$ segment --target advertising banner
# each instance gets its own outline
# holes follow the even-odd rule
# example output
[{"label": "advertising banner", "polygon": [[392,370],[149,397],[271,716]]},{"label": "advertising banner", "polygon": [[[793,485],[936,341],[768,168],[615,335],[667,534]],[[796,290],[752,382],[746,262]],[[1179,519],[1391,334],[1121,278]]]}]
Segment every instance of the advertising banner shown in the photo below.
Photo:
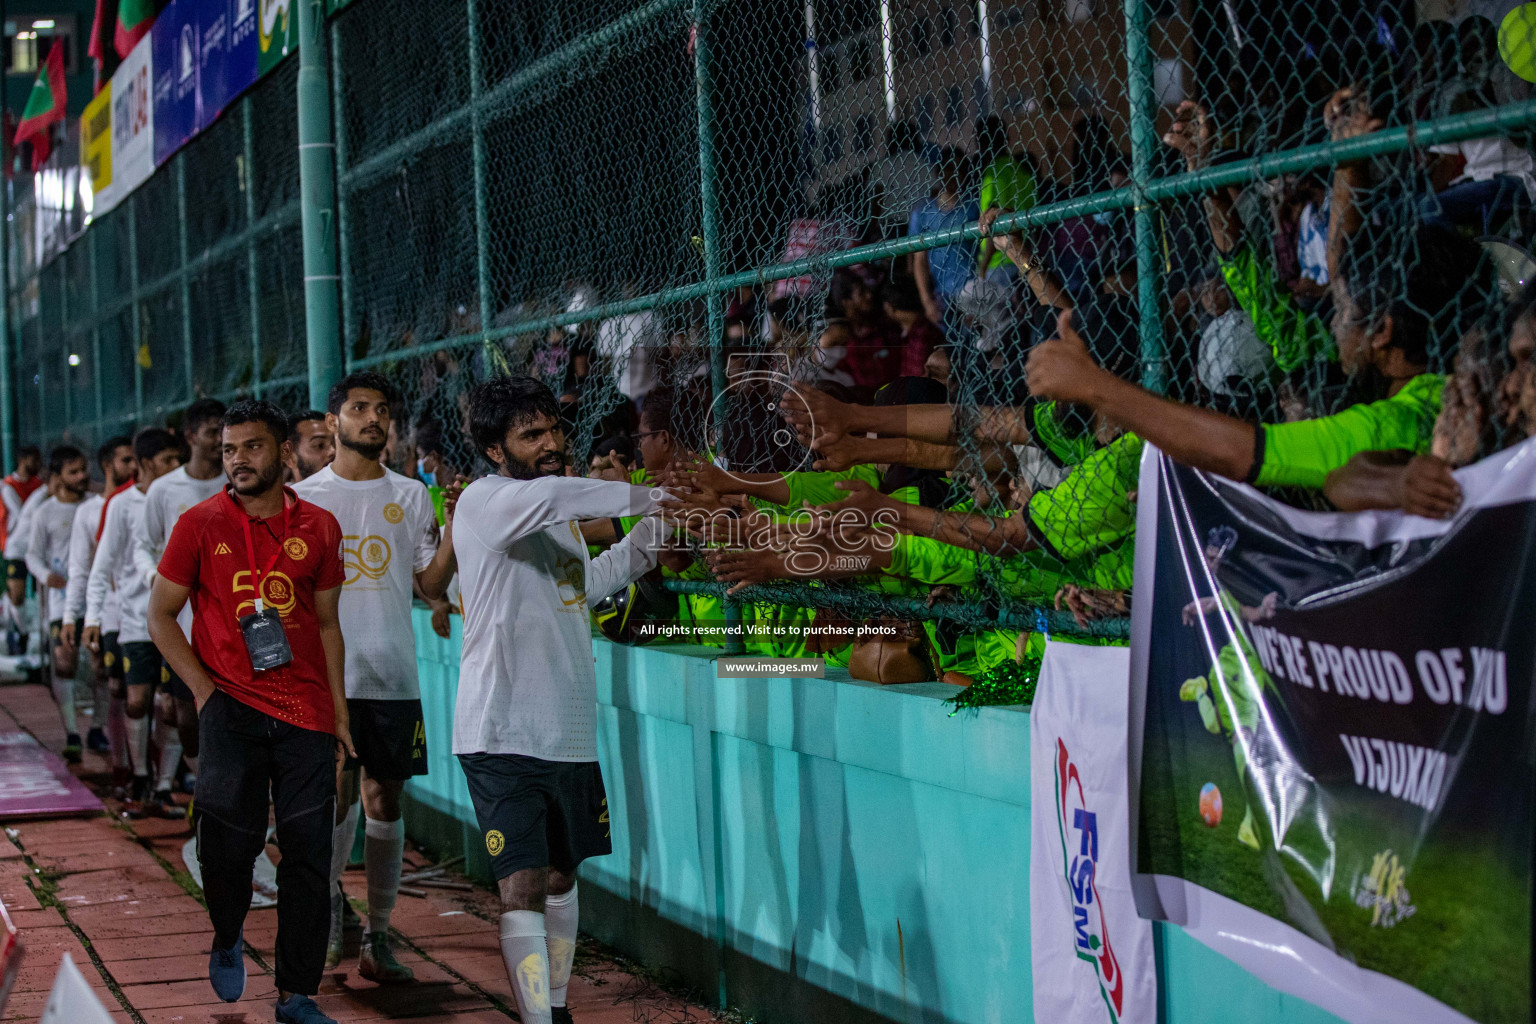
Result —
[{"label": "advertising banner", "polygon": [[212,123],[230,102],[256,81],[258,74],[259,52],[257,0],[177,0],[194,4],[197,8],[200,31],[198,80],[200,96],[198,129],[202,130]]},{"label": "advertising banner", "polygon": [[1078,645],[1051,641],[1047,646],[1030,718],[1032,809],[1030,872],[1030,904],[1033,977],[1051,982],[1034,984],[1034,1020],[1056,1024],[1156,1024],[1159,1015],[1152,924],[1139,918],[1132,892],[1126,720],[1129,701],[1129,651],[1126,647]]},{"label": "advertising banner", "polygon": [[1531,690],[1536,659],[1536,576],[1528,570],[1536,529],[1536,440],[1458,472],[1465,505],[1449,523],[1394,513],[1306,513],[1268,499],[1252,489],[1178,466],[1148,447],[1140,484],[1130,732],[1138,858],[1137,901],[1142,915],[1172,921],[1273,984],[1357,1024],[1530,1021],[1534,780]]},{"label": "advertising banner", "polygon": [[112,151],[112,204],[119,203],[152,174],[156,166],[154,156],[153,53],[152,38],[145,35],[122,62],[110,80]]},{"label": "advertising banner", "polygon": [[258,5],[259,75],[265,75],[291,51],[296,52],[299,44],[298,29],[298,12],[293,6],[293,0],[256,0]]},{"label": "advertising banner", "polygon": [[92,216],[100,216],[117,204],[117,193],[112,187],[112,107],[111,84],[109,80],[87,106],[80,119],[81,144],[81,161],[84,174],[89,182],[92,200],[90,210]]},{"label": "advertising banner", "polygon": [[154,89],[154,161],[158,167],[192,137],[198,129],[199,13],[195,0],[173,0],[159,15],[149,35],[153,47]]}]

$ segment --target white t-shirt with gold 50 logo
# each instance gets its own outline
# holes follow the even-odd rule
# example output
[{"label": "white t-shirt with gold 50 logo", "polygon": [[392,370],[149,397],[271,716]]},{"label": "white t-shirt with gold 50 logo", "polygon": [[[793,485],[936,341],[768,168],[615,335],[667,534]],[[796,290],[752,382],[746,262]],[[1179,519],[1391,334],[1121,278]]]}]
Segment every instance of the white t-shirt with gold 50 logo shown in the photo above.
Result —
[{"label": "white t-shirt with gold 50 logo", "polygon": [[368,481],[351,481],[338,477],[329,466],[293,487],[300,497],[330,512],[342,527],[345,580],[340,599],[340,617],[346,648],[345,674],[346,696],[359,699],[409,700],[419,698],[417,662],[411,614],[414,574],[430,565],[436,551],[438,536],[434,511],[427,489],[421,482],[386,469],[384,477]]}]

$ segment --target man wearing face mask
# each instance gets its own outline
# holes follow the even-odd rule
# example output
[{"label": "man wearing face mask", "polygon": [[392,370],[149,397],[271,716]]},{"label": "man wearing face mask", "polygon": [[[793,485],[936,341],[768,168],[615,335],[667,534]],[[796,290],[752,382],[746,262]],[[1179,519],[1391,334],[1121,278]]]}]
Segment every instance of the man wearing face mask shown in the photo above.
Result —
[{"label": "man wearing face mask", "polygon": [[591,559],[576,521],[656,514],[662,492],[617,482],[563,476],[567,459],[558,403],[549,388],[531,377],[507,377],[481,383],[470,394],[469,419],[473,444],[497,471],[468,485],[456,506],[453,539],[463,593],[464,641],[453,739],[499,888],[501,950],[524,1024],[555,1024],[572,1019],[565,1003],[577,929],[576,870],[582,859],[611,852],[607,806],[595,742],[596,687],[588,608],[652,569],[666,534],[660,519],[643,518],[620,543]]},{"label": "man wearing face mask", "polygon": [[442,432],[436,423],[429,420],[422,420],[417,423],[414,433],[414,443],[417,459],[415,467],[417,479],[427,486],[447,486],[453,483],[457,475],[446,459],[442,446]]}]

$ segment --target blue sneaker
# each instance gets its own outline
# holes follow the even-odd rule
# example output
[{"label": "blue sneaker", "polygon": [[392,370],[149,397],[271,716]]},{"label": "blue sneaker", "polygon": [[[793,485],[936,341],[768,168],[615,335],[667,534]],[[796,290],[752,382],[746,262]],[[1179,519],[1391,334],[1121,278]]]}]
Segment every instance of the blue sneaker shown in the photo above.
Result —
[{"label": "blue sneaker", "polygon": [[240,999],[244,991],[246,980],[246,968],[243,957],[243,940],[238,938],[232,948],[225,950],[211,950],[209,960],[209,980],[217,996],[223,1001],[234,1002]]},{"label": "blue sneaker", "polygon": [[275,1018],[278,1024],[338,1024],[335,1020],[326,1015],[309,995],[293,994],[286,1001],[277,1003],[275,1009]]}]

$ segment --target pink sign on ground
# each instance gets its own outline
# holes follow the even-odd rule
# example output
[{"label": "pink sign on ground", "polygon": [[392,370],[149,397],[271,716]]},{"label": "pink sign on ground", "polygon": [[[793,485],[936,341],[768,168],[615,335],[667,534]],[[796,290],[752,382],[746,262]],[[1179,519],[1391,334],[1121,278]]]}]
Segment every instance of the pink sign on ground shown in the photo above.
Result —
[{"label": "pink sign on ground", "polygon": [[72,775],[62,758],[38,744],[30,735],[20,732],[2,732],[0,736],[0,820],[76,815],[100,813],[103,808],[98,798]]}]

